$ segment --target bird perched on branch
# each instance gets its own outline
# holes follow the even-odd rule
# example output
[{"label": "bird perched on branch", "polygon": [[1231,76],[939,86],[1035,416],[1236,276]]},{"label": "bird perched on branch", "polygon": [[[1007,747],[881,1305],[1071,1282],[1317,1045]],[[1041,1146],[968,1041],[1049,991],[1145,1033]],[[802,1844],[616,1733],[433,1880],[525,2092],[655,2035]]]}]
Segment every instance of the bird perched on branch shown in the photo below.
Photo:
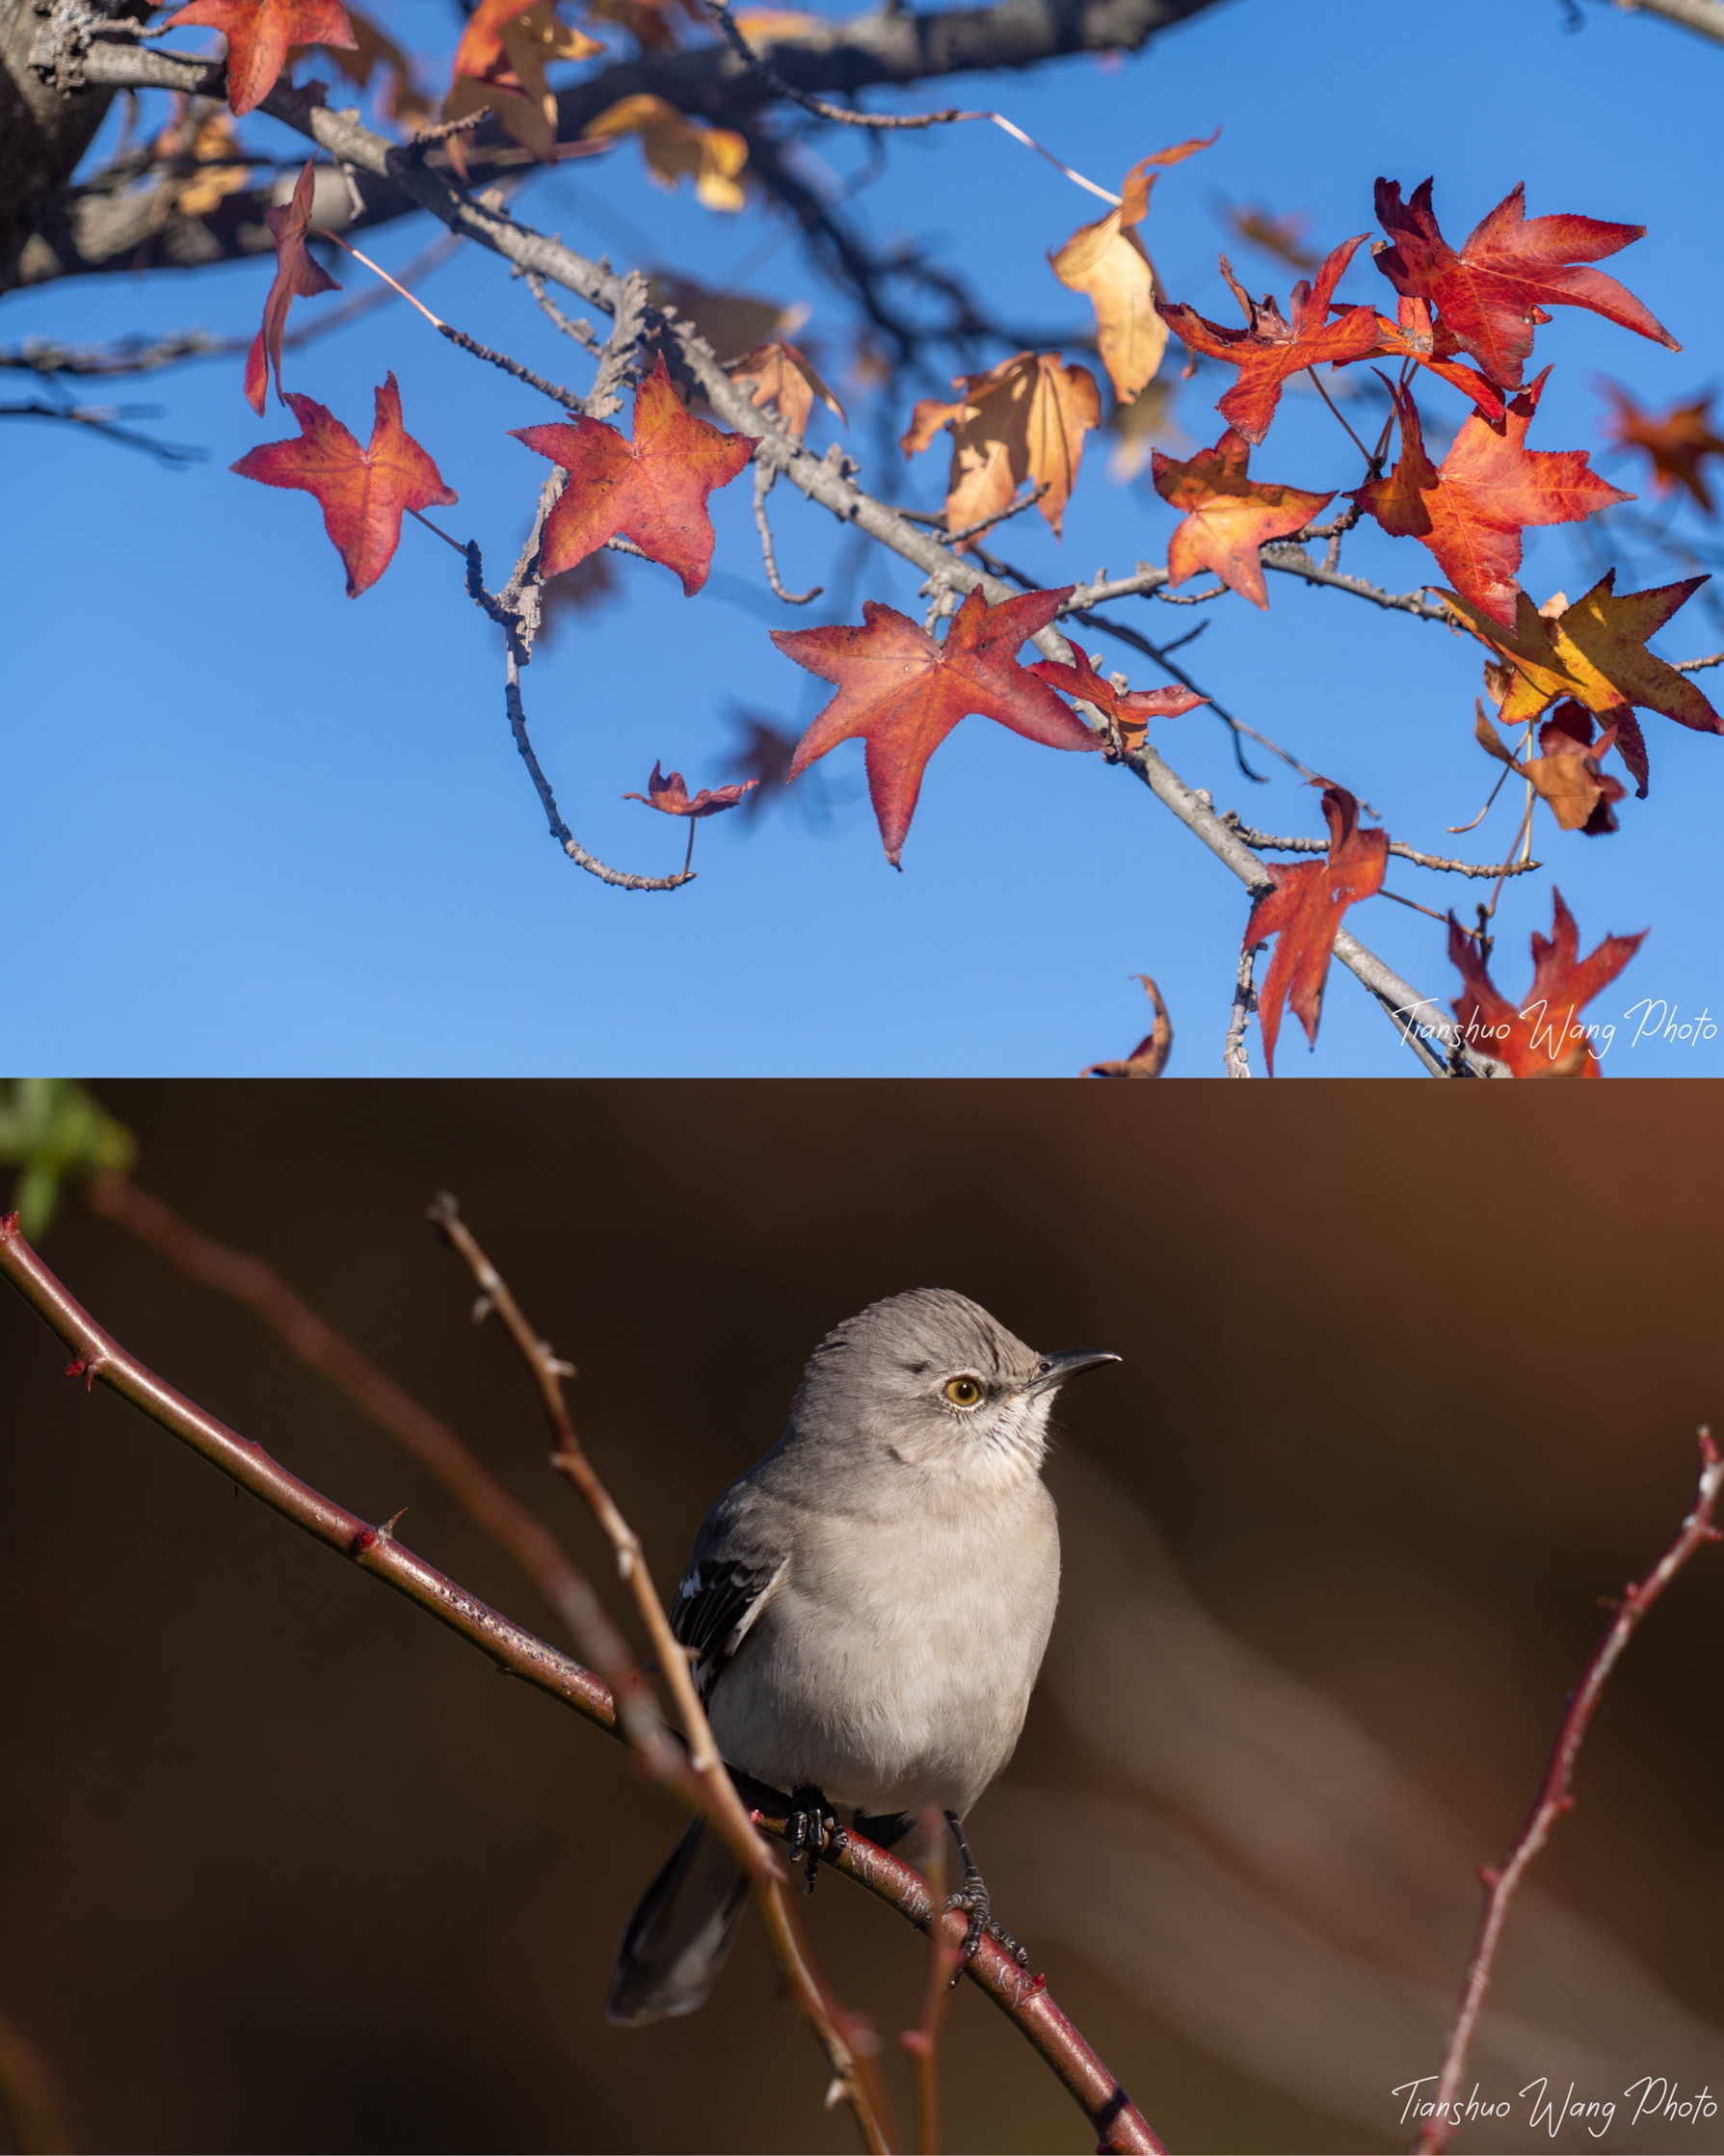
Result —
[{"label": "bird perched on branch", "polygon": [[[960,1292],[922,1289],[877,1303],[829,1333],[809,1361],[784,1437],[718,1499],[701,1527],[671,1610],[726,1763],[791,1795],[789,1850],[812,1880],[819,1854],[842,1840],[834,1805],[851,1808],[860,1830],[889,1844],[928,1806],[944,1812],[964,1864],[964,1886],[949,1902],[968,1914],[966,1953],[973,1953],[985,1929],[1024,1958],[993,1920],[989,1894],[964,1834],[963,1819],[1013,1753],[1053,1620],[1060,1570],[1056,1510],[1040,1476],[1053,1397],[1068,1379],[1119,1357],[1091,1349],[1038,1355]],[[747,1898],[747,1881],[735,1860],[697,1820],[624,1928],[606,2013],[630,2026],[694,2010],[709,1992]]]}]

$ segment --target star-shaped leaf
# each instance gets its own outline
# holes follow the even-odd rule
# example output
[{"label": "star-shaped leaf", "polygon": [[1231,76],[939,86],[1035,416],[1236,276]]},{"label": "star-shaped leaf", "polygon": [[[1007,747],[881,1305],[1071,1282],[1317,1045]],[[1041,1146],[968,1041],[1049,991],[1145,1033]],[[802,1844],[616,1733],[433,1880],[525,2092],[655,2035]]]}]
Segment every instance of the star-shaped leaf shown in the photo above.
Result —
[{"label": "star-shaped leaf", "polygon": [[750,790],[760,783],[756,778],[712,789],[704,788],[691,798],[680,771],[663,774],[656,759],[645,794],[625,792],[623,799],[639,801],[663,812],[690,818],[703,818],[736,807]]},{"label": "star-shaped leaf", "polygon": [[1376,182],[1376,215],[1393,244],[1375,250],[1375,263],[1399,293],[1429,302],[1459,347],[1472,353],[1490,379],[1505,387],[1519,387],[1537,324],[1551,321],[1550,306],[1580,306],[1676,351],[1682,348],[1632,294],[1608,276],[1583,265],[1617,252],[1642,236],[1645,228],[1565,214],[1525,219],[1525,185],[1518,185],[1473,230],[1459,254],[1443,239],[1431,206],[1433,181],[1427,178],[1403,205],[1398,182]]},{"label": "star-shaped leaf", "polygon": [[1491,980],[1486,961],[1449,915],[1448,954],[1467,985],[1451,1006],[1468,1042],[1507,1065],[1514,1077],[1603,1077],[1603,1069],[1580,1013],[1622,972],[1645,939],[1646,931],[1631,937],[1607,936],[1584,961],[1578,958],[1578,927],[1560,894],[1553,889],[1553,929],[1550,940],[1535,930],[1530,938],[1534,972],[1526,999],[1518,1007],[1502,997]]},{"label": "star-shaped leaf", "polygon": [[1642,452],[1650,461],[1655,491],[1665,497],[1680,486],[1708,516],[1715,512],[1704,461],[1711,455],[1724,455],[1724,441],[1713,432],[1711,394],[1658,414],[1642,408],[1619,384],[1602,379],[1598,386],[1614,401],[1616,410],[1609,426],[1609,439],[1618,446]]},{"label": "star-shaped leaf", "polygon": [[1593,717],[1580,704],[1565,698],[1539,729],[1540,755],[1522,763],[1507,750],[1479,702],[1474,735],[1487,753],[1528,781],[1552,810],[1560,828],[1597,836],[1614,833],[1619,827],[1614,806],[1628,790],[1617,778],[1601,770],[1602,759],[1617,742],[1618,728],[1612,724],[1596,740]]},{"label": "star-shaped leaf", "polygon": [[1256,900],[1244,934],[1247,946],[1279,938],[1258,1000],[1265,1061],[1270,1076],[1284,1007],[1291,1007],[1314,1049],[1324,990],[1336,935],[1347,909],[1380,891],[1386,868],[1389,837],[1385,830],[1360,831],[1356,797],[1339,785],[1325,785],[1321,802],[1331,836],[1326,859],[1290,865],[1270,863],[1266,868],[1276,888]]},{"label": "star-shaped leaf", "polygon": [[1451,591],[1438,594],[1451,612],[1500,658],[1510,674],[1503,685],[1500,715],[1504,725],[1520,726],[1560,697],[1571,697],[1619,730],[1618,746],[1644,798],[1647,788],[1646,750],[1630,707],[1654,709],[1697,732],[1724,733],[1724,722],[1694,681],[1645,649],[1647,642],[1709,578],[1703,574],[1639,593],[1615,594],[1613,568],[1576,603],[1553,602],[1553,613],[1540,612],[1524,592],[1518,595],[1514,626],[1507,630]]},{"label": "star-shaped leaf", "polygon": [[1211,570],[1225,584],[1266,611],[1268,603],[1260,551],[1261,545],[1300,530],[1333,499],[1333,494],[1305,492],[1275,483],[1253,481],[1247,473],[1251,447],[1241,433],[1230,428],[1216,444],[1180,463],[1156,450],[1153,459],[1154,484],[1164,500],[1188,513],[1170,538],[1167,562],[1170,583],[1178,585],[1202,570]]},{"label": "star-shaped leaf", "polygon": [[402,516],[408,511],[456,503],[458,495],[445,486],[431,456],[405,431],[397,380],[391,371],[375,393],[375,423],[369,445],[365,449],[325,406],[305,395],[284,391],[284,399],[301,428],[301,439],[255,447],[229,468],[269,486],[310,492],[321,503],[327,533],[346,565],[348,597],[356,597],[380,579],[398,546]]},{"label": "star-shaped leaf", "polygon": [[274,87],[292,47],[310,44],[354,48],[355,35],[339,0],[194,0],[167,19],[162,29],[201,26],[224,32],[227,40],[227,102],[233,114],[242,116],[255,108]]},{"label": "star-shaped leaf", "polygon": [[1168,326],[1155,309],[1156,276],[1138,229],[1145,216],[1157,168],[1169,167],[1212,145],[1220,129],[1209,138],[1190,140],[1144,158],[1124,177],[1120,204],[1103,219],[1077,228],[1048,259],[1055,275],[1065,286],[1090,298],[1097,320],[1099,353],[1120,403],[1128,403],[1156,373],[1168,339]]},{"label": "star-shaped leaf", "polygon": [[[1101,424],[1100,397],[1093,374],[1081,365],[1066,366],[1056,355],[1022,352],[984,373],[953,378],[966,394],[954,403],[930,398],[917,402],[900,445],[907,457],[926,448],[942,426],[952,431],[953,447],[945,505],[947,530],[957,531],[1006,511],[1026,478],[1042,488],[1039,510],[1057,536],[1081,463],[1084,434]],[[958,544],[961,551],[973,545],[979,534]]]},{"label": "star-shaped leaf", "polygon": [[1044,746],[1079,751],[1101,750],[1104,737],[1084,725],[1058,695],[1015,659],[1021,643],[1050,624],[1074,586],[1015,597],[990,609],[979,591],[972,591],[951,622],[943,646],[892,607],[866,600],[863,626],[772,631],[773,643],[807,670],[837,685],[837,692],[803,736],[789,769],[792,780],[846,738],[864,738],[869,789],[889,861],[898,867],[927,761],[966,714],[981,714]]},{"label": "star-shaped leaf", "polygon": [[1549,368],[1512,401],[1496,428],[1475,413],[1463,423],[1441,468],[1432,465],[1424,449],[1419,417],[1410,391],[1389,383],[1401,424],[1400,456],[1392,473],[1354,490],[1354,498],[1391,533],[1419,539],[1465,599],[1483,615],[1510,629],[1515,623],[1524,527],[1582,520],[1596,510],[1635,497],[1607,484],[1591,469],[1586,451],[1527,452],[1523,444],[1549,375]]},{"label": "star-shaped leaf", "polygon": [[1074,699],[1089,704],[1112,720],[1127,752],[1140,746],[1146,736],[1148,721],[1153,717],[1180,715],[1210,700],[1183,686],[1165,686],[1148,691],[1126,691],[1101,673],[1080,646],[1072,646],[1075,665],[1045,660],[1033,661],[1027,670],[1055,689]]},{"label": "star-shaped leaf", "polygon": [[282,343],[289,307],[294,298],[313,296],[341,287],[309,254],[306,242],[315,191],[314,163],[307,160],[296,182],[290,202],[267,209],[266,222],[277,242],[278,269],[265,302],[261,328],[247,356],[244,384],[246,397],[259,416],[264,411],[270,372],[274,368],[278,397],[281,393],[280,371]]},{"label": "star-shaped leaf", "polygon": [[1289,319],[1284,319],[1272,297],[1255,303],[1235,279],[1225,255],[1221,259],[1222,272],[1247,318],[1247,328],[1238,331],[1209,322],[1188,306],[1156,303],[1165,321],[1190,349],[1239,368],[1238,379],[1216,407],[1232,427],[1254,446],[1260,443],[1273,418],[1284,383],[1289,376],[1324,361],[1341,363],[1364,357],[1378,343],[1378,318],[1372,306],[1355,306],[1331,323],[1329,315],[1334,289],[1364,237],[1363,233],[1338,246],[1324,261],[1313,283],[1302,280],[1292,287]]},{"label": "star-shaped leaf", "polygon": [[570,569],[618,535],[630,540],[651,559],[675,571],[689,597],[704,586],[715,539],[706,504],[710,492],[733,480],[754,454],[754,440],[727,433],[688,413],[673,387],[662,352],[636,392],[632,443],[606,423],[582,416],[570,424],[544,424],[514,431],[515,439],[565,467],[571,477],[545,524],[541,572],[548,577]]}]

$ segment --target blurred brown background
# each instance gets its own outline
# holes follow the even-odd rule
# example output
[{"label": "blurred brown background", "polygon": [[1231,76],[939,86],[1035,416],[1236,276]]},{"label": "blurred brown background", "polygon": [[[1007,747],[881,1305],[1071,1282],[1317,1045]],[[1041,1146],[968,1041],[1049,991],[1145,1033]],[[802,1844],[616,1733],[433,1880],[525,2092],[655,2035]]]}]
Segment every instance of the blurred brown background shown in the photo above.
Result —
[{"label": "blurred brown background", "polygon": [[[1050,1480],[1062,1504],[1068,1584],[1060,1625],[1018,1760],[971,1823],[1003,1916],[1171,2146],[1198,2151],[1404,2146],[1393,2084],[1432,2071],[1474,1913],[1471,1864],[1501,1853],[1534,1787],[1562,1700],[1605,1621],[1597,1600],[1653,1560],[1689,1501],[1696,1423],[1721,1419],[1718,1095],[1709,1088],[634,1084],[99,1086],[143,1146],[136,1178],[207,1231],[257,1253],[455,1426],[602,1582],[599,1540],[552,1476],[528,1384],[495,1328],[469,1330],[465,1273],[432,1241],[424,1203],[448,1186],[541,1328],[578,1365],[576,1422],[668,1584],[711,1496],[778,1435],[804,1357],[829,1324],[879,1295],[923,1283],[962,1287],[1037,1346],[1111,1345],[1127,1360],[1071,1395]],[[6,1441],[0,1451],[0,2002],[50,2058],[82,2147],[152,2150],[845,2149],[850,2128],[820,2109],[820,2063],[750,1930],[705,2011],[645,2033],[608,2031],[597,2017],[616,1930],[680,1823],[614,1746],[267,1512],[110,1396],[64,1381],[57,1343],[10,1294],[0,1299]],[[1533,2133],[1517,2091],[1536,2075],[1602,2099],[1643,2073],[1723,2087],[1724,1554],[1705,1552],[1647,1623],[1605,1696],[1563,1823],[1517,1916],[1476,2060],[1486,2094],[1515,2098],[1514,2120],[1456,2145],[1724,2149],[1724,2122]],[[536,1596],[428,1479],[240,1310],[198,1289],[70,1199],[45,1244],[47,1259],[121,1343],[320,1487],[375,1520],[409,1504],[401,1538],[521,1621],[558,1637]],[[966,1985],[945,2024],[953,2147],[1087,2148],[1085,2123],[1010,2027]],[[915,2019],[921,1943],[889,1912],[828,1877],[809,1911],[829,1973],[888,2038]]]}]

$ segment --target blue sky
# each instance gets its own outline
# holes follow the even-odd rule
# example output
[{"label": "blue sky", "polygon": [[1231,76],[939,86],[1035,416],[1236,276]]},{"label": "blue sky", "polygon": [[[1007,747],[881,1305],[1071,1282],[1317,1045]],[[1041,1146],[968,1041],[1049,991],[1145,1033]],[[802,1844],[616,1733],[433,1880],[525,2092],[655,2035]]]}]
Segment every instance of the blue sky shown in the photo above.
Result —
[{"label": "blue sky", "polygon": [[[311,500],[232,477],[234,458],[293,429],[274,403],[259,423],[242,399],[237,358],[90,392],[160,406],[150,430],[210,455],[180,472],[59,426],[9,424],[11,561],[0,590],[9,693],[0,751],[15,902],[0,967],[0,1064],[16,1072],[1056,1075],[1128,1050],[1147,1024],[1135,972],[1159,978],[1175,1023],[1174,1075],[1217,1073],[1245,904],[1239,886],[1127,775],[967,720],[933,760],[899,876],[884,863],[853,743],[826,760],[825,819],[785,803],[701,827],[693,886],[665,896],[604,890],[553,846],[503,720],[499,640],[464,599],[455,556],[411,524],[384,581],[352,602]],[[1646,224],[1648,238],[1608,264],[1685,345],[1677,355],[1573,309],[1540,332],[1536,363],[1556,362],[1530,445],[1603,449],[1595,377],[1606,371],[1656,407],[1714,386],[1723,317],[1710,171],[1724,51],[1651,19],[1589,5],[1573,34],[1556,0],[1385,9],[1366,0],[1232,0],[1126,60],[939,85],[936,100],[994,104],[1106,186],[1146,151],[1224,124],[1219,144],[1160,180],[1146,235],[1171,292],[1226,320],[1216,198],[1311,212],[1320,246],[1369,228],[1372,178],[1437,179],[1436,211],[1454,241],[1523,177],[1529,206]],[[745,478],[715,499],[715,576],[693,602],[661,569],[619,560],[617,599],[561,633],[524,679],[535,741],[576,836],[617,865],[662,874],[680,862],[683,828],[623,799],[659,759],[703,785],[730,776],[737,706],[805,726],[825,691],[773,650],[767,629],[859,615],[862,596],[913,608],[915,576],[876,548],[845,569],[833,520],[780,488],[773,510],[784,580],[845,593],[843,613],[782,608],[763,587]],[[1471,640],[1276,575],[1267,617],[1232,599],[1190,615],[1131,600],[1123,617],[1163,642],[1208,616],[1188,663],[1229,707],[1368,800],[1397,838],[1499,860],[1519,820],[1508,799],[1463,839],[1495,774],[1471,738],[1480,653]],[[1616,1023],[1612,1075],[1724,1072],[1724,1037],[1631,1040],[1644,1003],[1673,1006],[1678,1026],[1724,1009],[1710,872],[1724,745],[1647,714],[1653,791],[1607,839],[1534,827],[1544,870],[1504,893],[1495,973],[1511,994],[1528,980],[1527,931],[1548,926],[1553,875],[1592,943],[1651,926],[1643,952],[1590,1014]],[[288,381],[368,433],[373,386],[393,367],[411,427],[462,497],[447,525],[480,540],[500,582],[545,468],[505,434],[553,415],[541,397],[458,353],[399,304],[290,358]],[[1053,280],[1045,255],[1098,205],[995,128],[894,139],[887,176],[858,202],[872,237],[932,243],[1005,315],[1081,332],[1088,309]],[[759,216],[726,219],[650,186],[633,145],[533,181],[517,212],[587,250],[726,283],[765,242]],[[0,341],[255,325],[270,267],[251,265],[66,283],[6,301]],[[1092,450],[1060,544],[1025,518],[1001,548],[1049,584],[1163,557],[1175,515]],[[491,257],[466,253],[424,287],[441,315],[555,377],[584,383],[585,363]],[[1265,786],[1239,777],[1223,729],[1200,712],[1155,730],[1176,769],[1262,828],[1319,833],[1317,797],[1263,757]],[[1386,1021],[1338,967],[1313,1056],[1290,1021],[1280,1050],[1284,1075],[1401,1075],[1415,1068]],[[1290,396],[1253,469],[1311,489],[1355,485],[1359,460],[1315,398]],[[1454,993],[1438,922],[1378,899],[1348,923],[1428,994]],[[749,291],[812,307],[807,333],[842,370],[846,314],[791,245],[747,279]],[[893,500],[934,506],[945,464],[939,446],[908,467],[852,404],[864,481]],[[1536,599],[1592,581],[1571,534],[1529,533],[1524,579]],[[1435,575],[1422,547],[1361,532],[1349,565],[1401,590]],[[405,43],[446,57],[450,17],[436,0],[379,8]],[[1724,644],[1702,594],[1658,642],[1674,658]],[[1395,863],[1389,887],[1437,909],[1479,892]],[[1214,439],[1217,373],[1187,389],[1179,415],[1194,441]],[[381,259],[404,263],[432,236],[421,220],[376,235]],[[1291,271],[1231,249],[1252,289],[1285,292]],[[1389,297],[1362,249],[1341,296]],[[1430,422],[1459,421],[1459,400],[1436,386],[1420,398]],[[862,148],[825,136],[814,146],[844,175]]]}]

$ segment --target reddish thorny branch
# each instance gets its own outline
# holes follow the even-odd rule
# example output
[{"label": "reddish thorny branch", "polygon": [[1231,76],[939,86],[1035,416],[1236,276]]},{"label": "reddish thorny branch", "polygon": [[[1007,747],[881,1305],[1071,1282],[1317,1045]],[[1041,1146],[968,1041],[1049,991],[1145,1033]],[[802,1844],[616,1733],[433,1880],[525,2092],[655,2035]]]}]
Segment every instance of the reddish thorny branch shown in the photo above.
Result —
[{"label": "reddish thorny branch", "polygon": [[1708,1429],[1699,1435],[1701,1469],[1693,1504],[1670,1546],[1642,1580],[1628,1584],[1612,1620],[1571,1694],[1530,1812],[1502,1863],[1479,1868],[1484,1896],[1476,1936],[1433,2098],[1414,2144],[1415,2156],[1437,2156],[1457,2128],[1454,2107],[1471,2041],[1485,2000],[1509,1906],[1525,1874],[1545,1844],[1553,1823],[1576,1803],[1570,1784],[1576,1760],[1606,1680],[1647,1610],[1699,1548],[1721,1537],[1712,1518],[1724,1481],[1724,1461]]},{"label": "reddish thorny branch", "polygon": [[[387,1525],[372,1526],[290,1473],[254,1442],[242,1437],[177,1392],[132,1356],[86,1312],[20,1235],[16,1213],[0,1215],[0,1271],[72,1353],[67,1374],[101,1382],[285,1518],[399,1592],[487,1655],[502,1672],[521,1678],[614,1737],[622,1735],[610,1689],[596,1674],[503,1616],[403,1546]],[[1059,2010],[1039,1976],[1030,1976],[986,1936],[966,1972],[1040,2053],[1096,2126],[1103,2150],[1161,2151],[1163,2146],[1102,2062]],[[856,1879],[920,1929],[934,1916],[927,1886],[911,1867],[854,1833],[842,1850],[825,1860]],[[756,1824],[782,1839],[788,1806],[784,1796],[737,1776],[737,1789]]]}]

